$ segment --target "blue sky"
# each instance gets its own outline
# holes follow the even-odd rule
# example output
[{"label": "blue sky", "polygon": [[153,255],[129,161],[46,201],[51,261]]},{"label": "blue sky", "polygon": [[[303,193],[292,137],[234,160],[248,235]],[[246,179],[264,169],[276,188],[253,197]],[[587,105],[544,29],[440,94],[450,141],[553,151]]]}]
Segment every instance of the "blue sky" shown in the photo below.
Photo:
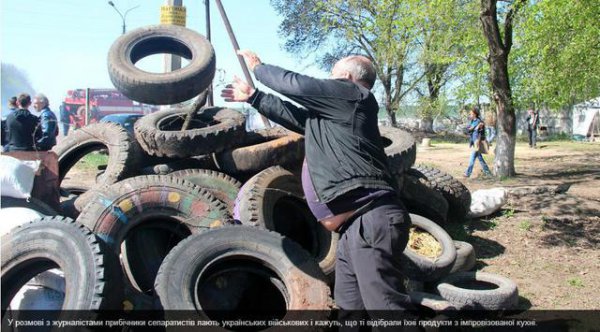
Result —
[{"label": "blue sky", "polygon": [[[27,74],[35,91],[44,93],[49,97],[52,109],[57,110],[61,100],[69,89],[82,88],[101,88],[112,87],[106,68],[107,53],[113,41],[121,35],[122,19],[105,0],[2,0],[0,6],[1,61],[16,66]],[[263,61],[319,77],[326,77],[327,73],[321,71],[308,61],[302,61],[281,49],[285,40],[276,33],[281,19],[271,6],[269,0],[222,0],[241,48],[247,48],[256,51]],[[217,68],[225,70],[224,81],[230,81],[234,74],[244,77],[215,4],[211,0],[212,41],[217,57]],[[123,13],[130,8],[140,5],[128,13],[126,19],[127,31],[144,26],[159,24],[160,6],[165,4],[165,0],[113,0],[117,8]],[[205,33],[204,0],[182,0],[187,10],[187,27],[201,33]],[[162,67],[162,57],[155,56],[142,60],[142,68],[153,71],[160,71]],[[226,105],[218,96],[216,105]],[[3,107],[8,96],[1,96]]]}]

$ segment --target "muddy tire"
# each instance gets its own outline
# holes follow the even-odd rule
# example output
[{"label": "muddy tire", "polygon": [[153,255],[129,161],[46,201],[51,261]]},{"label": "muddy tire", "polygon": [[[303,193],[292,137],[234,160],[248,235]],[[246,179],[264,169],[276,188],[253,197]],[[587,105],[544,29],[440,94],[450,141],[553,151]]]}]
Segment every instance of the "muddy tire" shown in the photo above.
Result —
[{"label": "muddy tire", "polygon": [[[410,171],[401,175],[396,175],[397,179],[402,180],[398,182],[399,192],[399,196],[409,212],[412,213],[423,216],[441,225],[445,224],[447,221],[447,216],[449,207],[446,199],[440,192],[429,187],[421,182],[419,178],[409,173]],[[401,179],[397,178],[399,177],[404,177]]]},{"label": "muddy tire", "polygon": [[70,169],[81,159],[90,152],[106,149],[108,152],[108,163],[106,168],[103,173],[96,178],[97,184],[111,184],[123,179],[135,173],[138,168],[141,155],[138,147],[135,141],[123,127],[114,123],[97,123],[79,129],[72,132],[57,145],[52,150],[58,155],[59,173],[59,181],[61,182]]},{"label": "muddy tire", "polygon": [[84,310],[89,312],[107,309],[115,310],[120,309],[122,288],[120,271],[116,256],[106,250],[102,243],[88,229],[68,218],[60,217],[45,217],[21,226],[2,237],[2,274],[1,279],[2,293],[1,308],[4,315],[12,299],[21,287],[38,274],[53,268],[60,268],[64,273],[66,282],[69,286],[66,290],[62,310]]},{"label": "muddy tire", "polygon": [[1,196],[0,201],[0,208],[21,207],[28,208],[36,211],[46,216],[56,216],[59,214],[55,210],[45,203],[35,198],[31,197],[28,199],[19,199],[11,197],[5,196]]},{"label": "muddy tire", "polygon": [[246,182],[242,187],[236,199],[233,216],[245,225],[262,227],[279,233],[288,237],[297,242],[315,258],[326,275],[332,276],[335,269],[336,250],[339,237],[337,233],[327,231],[313,216],[305,200],[302,186],[297,177],[290,172],[278,166],[273,166],[259,173]]},{"label": "muddy tire", "polygon": [[171,248],[184,238],[193,233],[230,222],[230,218],[225,205],[220,202],[206,190],[199,187],[190,182],[170,176],[140,176],[125,180],[111,186],[105,191],[99,193],[83,210],[77,220],[89,228],[99,237],[104,240],[112,251],[118,255],[122,253],[123,269],[133,287],[138,290],[147,294],[152,292],[155,277],[161,262]]},{"label": "muddy tire", "polygon": [[471,199],[471,195],[468,189],[459,181],[448,174],[438,169],[423,165],[418,165],[406,172],[414,178],[418,178],[424,185],[441,193],[448,202],[448,210],[449,220],[458,222],[462,221],[470,209]]},{"label": "muddy tire", "polygon": [[258,228],[242,226],[233,226],[207,231],[194,235],[183,241],[169,253],[160,268],[155,285],[156,293],[167,315],[177,311],[197,312],[201,316],[212,319],[225,318],[211,315],[229,315],[233,318],[258,317],[254,315],[281,318],[296,314],[301,310],[312,310],[311,315],[327,316],[332,306],[329,287],[323,282],[324,276],[314,259],[294,241],[281,235]]},{"label": "muddy tire", "polygon": [[470,243],[461,241],[454,241],[455,249],[456,247],[457,256],[456,260],[451,269],[450,274],[458,272],[466,272],[471,270],[475,267],[476,263],[476,256],[474,248]]},{"label": "muddy tire", "polygon": [[397,128],[380,126],[379,128],[388,162],[391,174],[400,174],[409,169],[414,165],[416,158],[416,143],[413,136],[408,132]]},{"label": "muddy tire", "polygon": [[164,156],[172,158],[183,158],[202,155],[221,151],[225,149],[237,146],[241,143],[245,135],[245,117],[239,112],[229,109],[213,107],[194,114],[189,130],[181,130],[187,111],[183,110],[165,110],[146,115],[136,122],[134,129],[136,137],[140,145],[146,153],[156,156]]},{"label": "muddy tire", "polygon": [[175,177],[181,178],[205,189],[222,202],[227,205],[230,213],[233,213],[235,201],[242,185],[240,182],[226,174],[210,170],[200,169],[186,169],[171,173],[168,175]]},{"label": "muddy tire", "polygon": [[482,272],[460,272],[449,275],[438,284],[437,289],[441,296],[446,300],[464,309],[479,310],[510,310],[515,308],[518,302],[518,292],[517,285],[510,279],[494,274]]},{"label": "muddy tire", "polygon": [[242,147],[237,148],[224,151],[215,155],[215,161],[219,169],[224,172],[229,174],[246,173],[255,173],[272,166],[280,166],[297,165],[301,164],[304,157],[304,138],[303,136],[281,128],[269,128],[249,133]]},{"label": "muddy tire", "polygon": [[[121,36],[111,46],[108,56],[108,70],[111,81],[118,90],[130,99],[143,103],[157,105],[166,105],[179,103],[196,97],[210,85],[214,77],[216,66],[216,59],[213,47],[205,37],[189,29],[173,25],[155,25],[137,29]],[[177,55],[190,61],[188,65],[180,69],[166,73],[149,73],[136,67],[135,63],[145,57],[161,53]]]},{"label": "muddy tire", "polygon": [[434,259],[429,258],[419,254],[411,249],[408,244],[401,258],[402,268],[408,278],[417,280],[426,281],[437,280],[447,275],[452,267],[456,259],[456,250],[453,241],[446,231],[432,221],[421,216],[410,214],[411,221],[413,226],[430,234],[439,242],[442,248],[442,253]]}]

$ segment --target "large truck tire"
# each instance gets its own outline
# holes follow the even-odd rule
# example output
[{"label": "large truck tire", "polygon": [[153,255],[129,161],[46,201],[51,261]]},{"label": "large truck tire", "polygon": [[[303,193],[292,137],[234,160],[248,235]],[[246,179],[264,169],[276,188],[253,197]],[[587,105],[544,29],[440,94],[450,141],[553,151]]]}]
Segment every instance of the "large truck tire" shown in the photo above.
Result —
[{"label": "large truck tire", "polygon": [[278,166],[301,165],[304,155],[304,137],[296,133],[280,128],[270,128],[249,133],[242,147],[226,150],[220,153],[215,154],[215,161],[219,169],[228,174],[249,173],[255,173],[272,166]]},{"label": "large truck tire", "polygon": [[337,244],[339,237],[337,233],[326,230],[313,216],[306,202],[301,184],[296,176],[279,166],[273,166],[262,171],[254,176],[243,185],[235,201],[234,218],[240,220],[242,224],[261,227],[277,232],[290,238],[298,243],[315,257],[324,273],[328,276],[332,276],[335,269],[336,253]]},{"label": "large truck tire", "polygon": [[[156,292],[166,315],[175,315],[177,311],[196,312],[204,319],[219,320],[223,318],[243,319],[247,317],[258,318],[260,314],[270,318],[286,319],[303,310],[310,310],[311,319],[327,318],[333,303],[328,285],[323,281],[325,277],[312,257],[294,241],[276,233],[257,228],[244,226],[231,226],[196,234],[183,241],[168,254],[160,268],[155,285]],[[224,317],[217,315],[230,315]]]},{"label": "large truck tire", "polygon": [[459,272],[450,275],[443,279],[441,283],[437,285],[437,290],[443,298],[449,302],[466,309],[477,310],[508,310],[515,309],[518,303],[518,292],[517,285],[511,280],[505,277],[489,273],[481,272]]},{"label": "large truck tire", "polygon": [[134,129],[136,137],[140,145],[146,153],[156,156],[163,156],[173,158],[183,158],[208,154],[237,146],[243,141],[245,134],[245,119],[242,113],[230,109],[214,107],[198,111],[194,114],[189,129],[181,130],[187,114],[187,110],[165,110],[146,115],[136,122]]},{"label": "large truck tire", "polygon": [[242,183],[226,174],[211,170],[201,169],[185,169],[168,174],[171,176],[181,178],[205,189],[222,202],[226,204],[230,213],[233,213],[235,200],[242,186]]},{"label": "large truck tire", "polygon": [[407,245],[400,260],[401,261],[403,270],[408,278],[423,281],[430,281],[437,280],[448,275],[456,259],[456,250],[452,239],[445,230],[429,219],[414,214],[410,214],[412,226],[420,230],[428,233],[438,241],[442,248],[442,253],[437,257],[433,259],[422,255],[413,250]]},{"label": "large truck tire", "polygon": [[52,150],[58,155],[59,173],[59,181],[61,182],[72,167],[81,159],[90,152],[104,150],[108,150],[108,163],[106,168],[103,173],[96,177],[96,183],[101,184],[111,184],[123,179],[137,172],[141,156],[139,149],[135,140],[121,125],[113,123],[96,123],[79,129],[72,132],[57,145]]},{"label": "large truck tire", "polygon": [[440,192],[448,202],[448,210],[449,220],[452,221],[461,222],[466,215],[470,210],[471,198],[471,194],[466,186],[450,175],[438,169],[423,165],[418,165],[407,171],[408,174],[415,178],[418,178],[420,182],[430,188]]},{"label": "large truck tire", "polygon": [[408,132],[397,128],[380,126],[379,129],[390,169],[391,174],[400,174],[409,169],[414,165],[416,158],[416,143],[413,136]]},{"label": "large truck tire", "polygon": [[208,228],[222,226],[231,220],[226,206],[204,189],[182,179],[168,176],[138,176],[120,182],[99,193],[84,208],[77,220],[86,226],[105,242],[114,253],[122,257],[123,269],[131,285],[139,291],[147,294],[152,292],[155,277],[161,262],[169,251],[180,241],[191,234]]},{"label": "large truck tire", "polygon": [[[157,105],[166,105],[175,104],[189,100],[198,95],[212,83],[216,69],[216,59],[213,47],[205,37],[189,29],[173,25],[153,25],[131,31],[118,38],[111,46],[108,56],[108,70],[111,81],[118,90],[130,99],[143,103]],[[162,53],[176,55],[189,60],[189,64],[180,69],[165,73],[152,73],[139,69],[135,65],[138,61],[148,56]]]},{"label": "large truck tire", "polygon": [[429,187],[425,184],[421,182],[419,178],[407,172],[406,174],[396,175],[398,182],[399,192],[399,196],[409,212],[426,217],[430,219],[438,224],[442,225],[446,223],[449,208],[448,203],[444,196],[438,191]]},{"label": "large truck tire", "polygon": [[121,310],[122,279],[116,256],[108,251],[101,242],[87,228],[71,219],[62,217],[45,217],[19,227],[2,237],[1,259],[2,263],[1,281],[2,291],[1,310],[4,317],[14,295],[30,280],[39,274],[54,268],[58,268],[63,271],[67,285],[62,310],[84,310],[90,312],[101,310]]}]

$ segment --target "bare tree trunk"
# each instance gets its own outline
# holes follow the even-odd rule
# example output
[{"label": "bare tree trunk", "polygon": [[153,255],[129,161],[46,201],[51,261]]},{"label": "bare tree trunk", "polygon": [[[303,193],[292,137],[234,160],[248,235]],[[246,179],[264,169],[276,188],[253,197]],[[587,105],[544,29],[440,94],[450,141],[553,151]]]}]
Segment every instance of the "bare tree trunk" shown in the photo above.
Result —
[{"label": "bare tree trunk", "polygon": [[395,110],[392,103],[391,89],[387,88],[389,87],[384,86],[385,94],[385,102],[384,100],[386,112],[390,121],[391,126],[396,127],[397,123],[395,114]]},{"label": "bare tree trunk", "polygon": [[495,153],[494,170],[497,177],[510,177],[515,175],[514,158],[516,139],[516,119],[511,90],[508,71],[508,58],[512,45],[512,21],[517,10],[523,4],[525,0],[515,0],[505,19],[504,38],[502,38],[497,17],[497,0],[481,0],[481,12],[480,17],[484,35],[488,43],[489,50],[490,76],[494,97],[498,110],[498,123],[497,143]]}]

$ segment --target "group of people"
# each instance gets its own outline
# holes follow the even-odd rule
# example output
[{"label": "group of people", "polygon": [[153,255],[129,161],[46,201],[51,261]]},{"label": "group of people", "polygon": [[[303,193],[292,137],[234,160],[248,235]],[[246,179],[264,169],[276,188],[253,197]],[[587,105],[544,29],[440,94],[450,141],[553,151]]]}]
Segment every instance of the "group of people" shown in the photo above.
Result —
[{"label": "group of people", "polygon": [[[39,94],[35,95],[32,102],[31,96],[27,93],[23,93],[18,96],[10,98],[8,102],[9,109],[6,115],[5,125],[2,135],[6,138],[2,140],[5,144],[3,148],[5,152],[14,151],[46,151],[51,149],[57,142],[56,137],[58,134],[58,126],[56,117],[49,107],[49,99],[43,94]],[[39,116],[32,114],[29,109],[32,104]]]}]

